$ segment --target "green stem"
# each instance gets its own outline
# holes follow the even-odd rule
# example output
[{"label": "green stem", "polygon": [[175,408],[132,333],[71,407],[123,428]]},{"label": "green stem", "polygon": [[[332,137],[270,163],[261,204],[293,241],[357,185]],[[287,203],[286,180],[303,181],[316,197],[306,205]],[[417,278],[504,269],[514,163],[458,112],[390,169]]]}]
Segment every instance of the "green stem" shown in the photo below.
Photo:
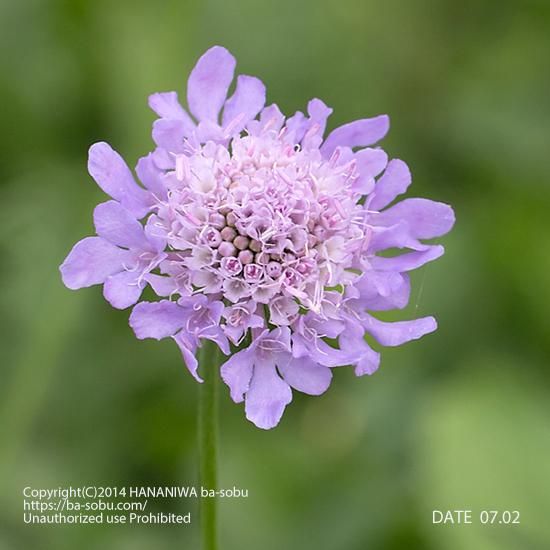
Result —
[{"label": "green stem", "polygon": [[[199,477],[201,487],[209,490],[217,490],[218,414],[219,356],[219,350],[216,344],[205,339],[199,353],[199,363],[200,373],[204,381],[200,386],[199,393],[198,433],[199,441],[199,458],[200,464]],[[217,533],[217,514],[215,497],[202,497],[200,501],[200,515],[202,550],[217,550],[218,546]]]}]

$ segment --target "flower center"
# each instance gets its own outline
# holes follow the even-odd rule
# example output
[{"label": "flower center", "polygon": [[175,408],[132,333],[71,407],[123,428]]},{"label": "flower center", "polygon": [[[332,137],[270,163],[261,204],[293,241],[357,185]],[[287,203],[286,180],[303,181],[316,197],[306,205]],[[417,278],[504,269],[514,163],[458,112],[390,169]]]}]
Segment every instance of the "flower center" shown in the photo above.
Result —
[{"label": "flower center", "polygon": [[194,287],[204,287],[205,271],[209,274],[208,292],[223,292],[232,303],[247,295],[265,303],[278,294],[297,299],[305,305],[319,307],[325,288],[338,285],[345,270],[352,267],[354,255],[364,236],[364,211],[351,187],[354,179],[354,162],[336,166],[322,157],[317,149],[303,150],[293,148],[274,132],[267,132],[263,135],[235,137],[229,150],[221,145],[208,144],[175,165],[185,164],[185,170],[176,171],[172,174],[182,185],[170,196],[166,218],[171,219],[168,241],[173,250],[181,251],[186,266],[191,270],[190,279]]}]

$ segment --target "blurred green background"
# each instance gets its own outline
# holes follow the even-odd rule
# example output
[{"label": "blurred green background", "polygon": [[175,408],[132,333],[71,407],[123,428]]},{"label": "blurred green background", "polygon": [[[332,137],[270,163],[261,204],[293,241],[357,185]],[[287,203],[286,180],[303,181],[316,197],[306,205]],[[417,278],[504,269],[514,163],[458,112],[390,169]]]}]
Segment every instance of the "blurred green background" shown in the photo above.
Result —
[{"label": "blurred green background", "polygon": [[[398,349],[385,349],[380,372],[357,380],[349,368],[338,370],[331,389],[319,399],[296,394],[279,427],[269,433],[254,428],[222,388],[221,485],[248,488],[249,499],[220,501],[222,549],[408,549],[550,549],[550,412],[549,408],[550,312],[550,3],[546,0],[507,1],[475,0],[296,1],[2,0],[0,7],[0,99],[3,130],[0,139],[1,277],[0,494],[0,549],[162,549],[199,547],[197,523],[190,527],[84,526],[24,526],[21,488],[78,485],[188,485],[197,481],[195,412],[197,389],[172,342],[137,341],[127,325],[128,311],[115,311],[103,300],[99,287],[73,292],[62,287],[57,268],[74,242],[92,232],[91,209],[105,197],[86,173],[86,151],[93,141],[108,140],[131,164],[152,148],[147,94],[176,89],[183,96],[187,74],[200,54],[212,44],[226,45],[238,58],[238,71],[259,76],[267,85],[269,98],[290,114],[318,96],[335,109],[330,127],[361,117],[389,112],[393,126],[383,148],[408,162],[415,178],[411,193],[451,203],[458,213],[455,230],[443,240],[448,254],[415,275],[411,306],[399,318],[435,313],[441,326],[437,333]],[[433,526],[432,509],[520,510],[520,526]],[[151,504],[150,511],[196,512],[196,503],[167,500]]]}]

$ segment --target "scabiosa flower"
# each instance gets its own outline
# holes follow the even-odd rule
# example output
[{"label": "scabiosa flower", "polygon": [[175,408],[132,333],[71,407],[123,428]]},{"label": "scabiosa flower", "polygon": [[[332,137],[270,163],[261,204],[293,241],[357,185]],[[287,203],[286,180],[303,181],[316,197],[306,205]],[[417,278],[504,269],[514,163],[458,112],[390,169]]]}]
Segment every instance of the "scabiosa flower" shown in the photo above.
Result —
[{"label": "scabiosa flower", "polygon": [[[135,305],[147,283],[162,300],[136,304],[129,321],[138,338],[174,338],[192,375],[200,381],[195,353],[204,339],[213,340],[229,358],[220,369],[234,402],[245,402],[246,417],[261,429],[276,427],[293,394],[290,388],[316,396],[329,388],[333,367],[353,365],[357,376],[375,373],[381,356],[364,340],[367,333],[382,346],[397,346],[436,330],[434,317],[390,323],[378,320],[372,312],[404,308],[410,297],[409,272],[444,254],[442,246],[423,242],[449,232],[455,220],[449,205],[417,198],[393,202],[412,182],[406,163],[396,159],[389,161],[385,151],[375,146],[386,134],[390,123],[386,115],[358,120],[339,127],[324,137],[327,119],[333,111],[317,98],[309,102],[306,114],[298,112],[287,119],[275,104],[265,107],[265,88],[260,79],[238,75],[234,93],[226,98],[234,76],[235,60],[225,48],[213,47],[201,57],[188,78],[187,99],[190,114],[182,107],[175,92],[153,94],[148,102],[159,117],[152,126],[156,149],[137,163],[136,172],[144,187],[139,186],[118,154],[102,142],[90,148],[89,172],[113,199],[97,207],[94,216],[97,235],[78,242],[61,267],[64,282],[71,289],[103,283],[105,297],[117,309]],[[384,251],[398,249],[403,254],[381,255]]]}]

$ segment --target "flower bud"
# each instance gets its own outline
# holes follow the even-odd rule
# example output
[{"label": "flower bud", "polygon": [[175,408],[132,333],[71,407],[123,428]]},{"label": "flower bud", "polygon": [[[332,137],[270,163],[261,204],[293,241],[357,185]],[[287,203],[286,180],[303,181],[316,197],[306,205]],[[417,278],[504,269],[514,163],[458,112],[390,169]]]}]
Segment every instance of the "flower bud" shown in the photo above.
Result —
[{"label": "flower bud", "polygon": [[238,258],[241,262],[244,265],[252,263],[254,260],[254,254],[249,250],[243,250],[238,253]]},{"label": "flower bud", "polygon": [[271,277],[275,279],[279,277],[282,271],[282,267],[280,263],[272,261],[267,264],[266,268],[267,274]]},{"label": "flower bud", "polygon": [[235,256],[237,251],[237,250],[233,244],[229,242],[225,241],[219,245],[218,251],[219,253],[222,257]]},{"label": "flower bud", "polygon": [[224,241],[233,241],[237,234],[236,230],[233,228],[227,226],[223,228],[221,232],[221,236]]},{"label": "flower bud", "polygon": [[241,235],[238,235],[233,241],[234,246],[241,251],[247,249],[249,244],[249,238],[245,236]]}]

